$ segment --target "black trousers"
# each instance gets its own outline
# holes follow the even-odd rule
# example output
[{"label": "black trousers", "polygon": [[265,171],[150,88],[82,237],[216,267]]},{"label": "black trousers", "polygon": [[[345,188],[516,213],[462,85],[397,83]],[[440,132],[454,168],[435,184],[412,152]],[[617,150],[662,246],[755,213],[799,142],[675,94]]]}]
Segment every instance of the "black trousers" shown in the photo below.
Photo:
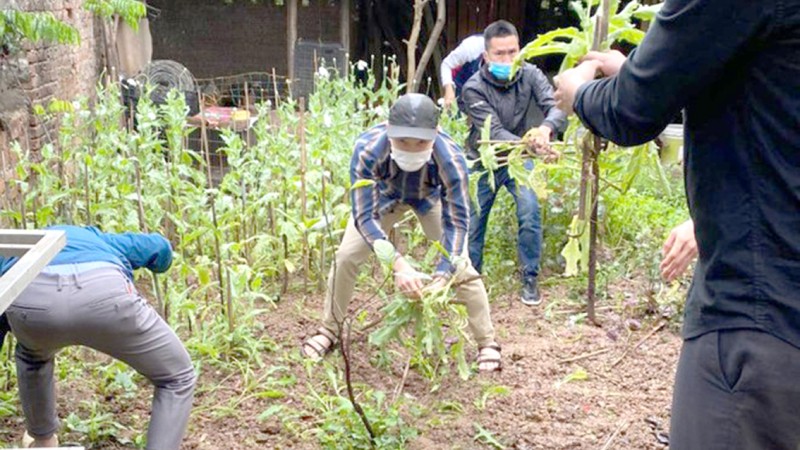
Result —
[{"label": "black trousers", "polygon": [[800,450],[800,349],[765,332],[742,329],[711,332],[684,342],[677,370],[671,416],[670,449],[677,450]]}]

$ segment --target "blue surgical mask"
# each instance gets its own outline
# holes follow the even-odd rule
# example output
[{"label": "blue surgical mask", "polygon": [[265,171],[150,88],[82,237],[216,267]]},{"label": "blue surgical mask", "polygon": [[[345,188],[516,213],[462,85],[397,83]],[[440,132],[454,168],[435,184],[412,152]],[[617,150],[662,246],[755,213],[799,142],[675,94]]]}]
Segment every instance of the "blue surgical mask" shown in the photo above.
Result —
[{"label": "blue surgical mask", "polygon": [[489,72],[497,79],[502,81],[506,81],[510,79],[511,73],[512,63],[501,63],[489,62]]}]

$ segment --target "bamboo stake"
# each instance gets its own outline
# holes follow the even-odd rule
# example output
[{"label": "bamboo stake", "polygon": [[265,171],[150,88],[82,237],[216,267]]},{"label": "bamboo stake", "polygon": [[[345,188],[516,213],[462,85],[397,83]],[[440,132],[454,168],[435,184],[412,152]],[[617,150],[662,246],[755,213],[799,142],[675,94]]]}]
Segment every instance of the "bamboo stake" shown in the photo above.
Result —
[{"label": "bamboo stake", "polygon": [[230,269],[226,267],[227,281],[227,293],[226,298],[228,326],[229,326],[229,332],[233,332],[235,328],[235,322],[233,310],[231,276]]},{"label": "bamboo stake", "polygon": [[274,103],[275,108],[277,108],[280,98],[277,82],[276,70],[273,66],[272,71],[272,76],[274,95],[275,102]]},{"label": "bamboo stake", "polygon": [[[11,210],[11,186],[8,181],[4,181],[3,186],[3,200],[2,204],[3,210]],[[7,162],[6,159],[6,153],[4,150],[0,150],[0,173],[4,180],[9,180],[12,178],[8,176]]]},{"label": "bamboo stake", "polygon": [[[326,263],[326,234],[322,232],[322,236],[320,240],[320,270],[318,280],[318,289],[321,291],[325,289],[325,278],[324,278]],[[326,211],[326,179],[325,160],[323,156],[320,162],[320,166],[322,171],[321,184],[321,205],[326,228],[331,225]]]},{"label": "bamboo stake", "polygon": [[[217,273],[219,285],[219,290],[221,305],[225,307],[224,283],[221,256],[221,248],[218,233],[219,230],[217,218],[215,201],[216,197],[213,193],[209,192],[212,216],[212,222],[214,230],[213,234],[215,247],[215,255],[217,267]],[[207,176],[207,186],[209,190],[213,188],[211,167],[210,152],[204,110],[204,105],[200,101],[201,129],[201,152],[205,152]]]},{"label": "bamboo stake", "polygon": [[304,277],[304,291],[307,291],[310,271],[310,263],[308,239],[308,234],[305,228],[307,213],[307,192],[306,183],[307,161],[307,152],[305,130],[305,98],[300,98],[299,104],[300,110],[300,116],[298,130],[300,141],[300,148],[301,156],[300,167],[301,201],[301,221],[304,227],[303,232],[303,255]]},{"label": "bamboo stake", "polygon": [[89,176],[90,178],[88,163],[86,158],[84,158],[84,171],[85,175],[84,182],[84,187],[86,215],[86,224],[91,225],[94,223],[91,219],[91,202],[89,186]]},{"label": "bamboo stake", "polygon": [[[289,258],[288,238],[285,232],[282,236],[283,252],[284,259],[283,270],[283,275],[282,294],[286,294],[288,292],[289,280],[289,273],[287,265]],[[288,206],[285,198],[283,206],[284,211],[288,211]]]}]

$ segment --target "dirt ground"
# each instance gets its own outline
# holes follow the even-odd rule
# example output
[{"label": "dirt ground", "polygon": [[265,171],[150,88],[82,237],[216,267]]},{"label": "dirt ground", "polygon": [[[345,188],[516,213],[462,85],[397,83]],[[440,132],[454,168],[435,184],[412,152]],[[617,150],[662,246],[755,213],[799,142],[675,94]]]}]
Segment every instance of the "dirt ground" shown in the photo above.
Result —
[{"label": "dirt ground", "polygon": [[[477,423],[508,449],[662,449],[668,428],[673,379],[681,341],[674,327],[653,318],[634,323],[613,313],[611,307],[600,308],[599,317],[603,328],[574,322],[574,310],[553,308],[546,318],[546,302],[560,294],[544,289],[545,305],[528,309],[511,295],[497,297],[492,305],[497,336],[503,347],[504,371],[490,375],[477,375],[464,382],[453,374],[436,393],[430,393],[430,384],[411,369],[403,387],[403,395],[428,409],[426,416],[406,420],[419,429],[419,436],[407,446],[411,449],[478,449],[491,447],[475,440]],[[243,377],[241,372],[202,368],[194,411],[183,449],[319,448],[312,434],[302,437],[287,431],[279,420],[258,421],[257,416],[271,405],[299,406],[307,385],[305,371],[298,357],[286,357],[297,352],[301,338],[314,328],[320,297],[284,299],[262,315],[263,333],[278,344],[279,351],[263,354],[264,366]],[[396,389],[404,369],[402,360],[389,370],[372,367],[366,342],[353,344],[354,381],[391,393]],[[241,394],[244,386],[264,378],[273,364],[279,363],[299,378],[288,396],[275,399]],[[134,401],[107,398],[114,406],[114,420],[132,427],[139,422],[144,429],[148,416],[150,392],[143,383]],[[63,418],[83,400],[98,395],[86,382],[60,383],[59,411]],[[20,417],[0,421],[0,439],[7,442],[19,436],[23,428]],[[487,386],[507,386],[508,395],[491,395],[480,409],[480,399]],[[296,429],[307,428],[316,418],[300,416]],[[117,442],[108,442],[92,448],[127,448]],[[335,353],[330,357],[335,365],[342,359]],[[436,407],[441,404],[460,405],[456,408]]]}]

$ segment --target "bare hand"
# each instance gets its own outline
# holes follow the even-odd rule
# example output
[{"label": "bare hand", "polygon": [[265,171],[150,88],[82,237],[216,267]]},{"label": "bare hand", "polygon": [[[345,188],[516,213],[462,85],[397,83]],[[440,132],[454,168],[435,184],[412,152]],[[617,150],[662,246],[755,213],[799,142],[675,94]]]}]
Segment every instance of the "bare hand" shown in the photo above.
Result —
[{"label": "bare hand", "polygon": [[697,244],[695,237],[693,221],[689,220],[676,227],[672,230],[663,247],[662,251],[663,259],[660,265],[661,275],[666,281],[672,281],[682,274],[698,254]]},{"label": "bare hand", "polygon": [[607,52],[602,52],[592,51],[586,54],[580,61],[581,63],[589,61],[595,61],[600,63],[599,69],[605,77],[616,76],[627,59],[622,53],[616,50],[612,50]]},{"label": "bare hand", "polygon": [[548,125],[543,125],[536,128],[533,128],[528,131],[523,138],[523,142],[527,145],[529,150],[534,154],[540,157],[546,162],[554,162],[560,158],[559,152],[553,149],[550,144],[552,134],[552,130]]},{"label": "bare hand", "polygon": [[444,85],[443,107],[446,112],[448,110],[455,100],[455,91],[453,85],[449,84],[445,86]]},{"label": "bare hand", "polygon": [[601,64],[597,61],[587,61],[571,69],[565,71],[553,79],[557,89],[554,95],[558,108],[568,114],[572,113],[576,94],[580,86],[587,82],[594,80]]},{"label": "bare hand", "polygon": [[394,277],[395,285],[399,291],[408,297],[416,299],[421,297],[425,282],[431,279],[430,277],[417,271],[402,257],[398,257],[394,264]]},{"label": "bare hand", "polygon": [[448,280],[441,276],[434,276],[433,281],[426,286],[422,290],[423,294],[436,293],[445,289],[448,287]]}]

